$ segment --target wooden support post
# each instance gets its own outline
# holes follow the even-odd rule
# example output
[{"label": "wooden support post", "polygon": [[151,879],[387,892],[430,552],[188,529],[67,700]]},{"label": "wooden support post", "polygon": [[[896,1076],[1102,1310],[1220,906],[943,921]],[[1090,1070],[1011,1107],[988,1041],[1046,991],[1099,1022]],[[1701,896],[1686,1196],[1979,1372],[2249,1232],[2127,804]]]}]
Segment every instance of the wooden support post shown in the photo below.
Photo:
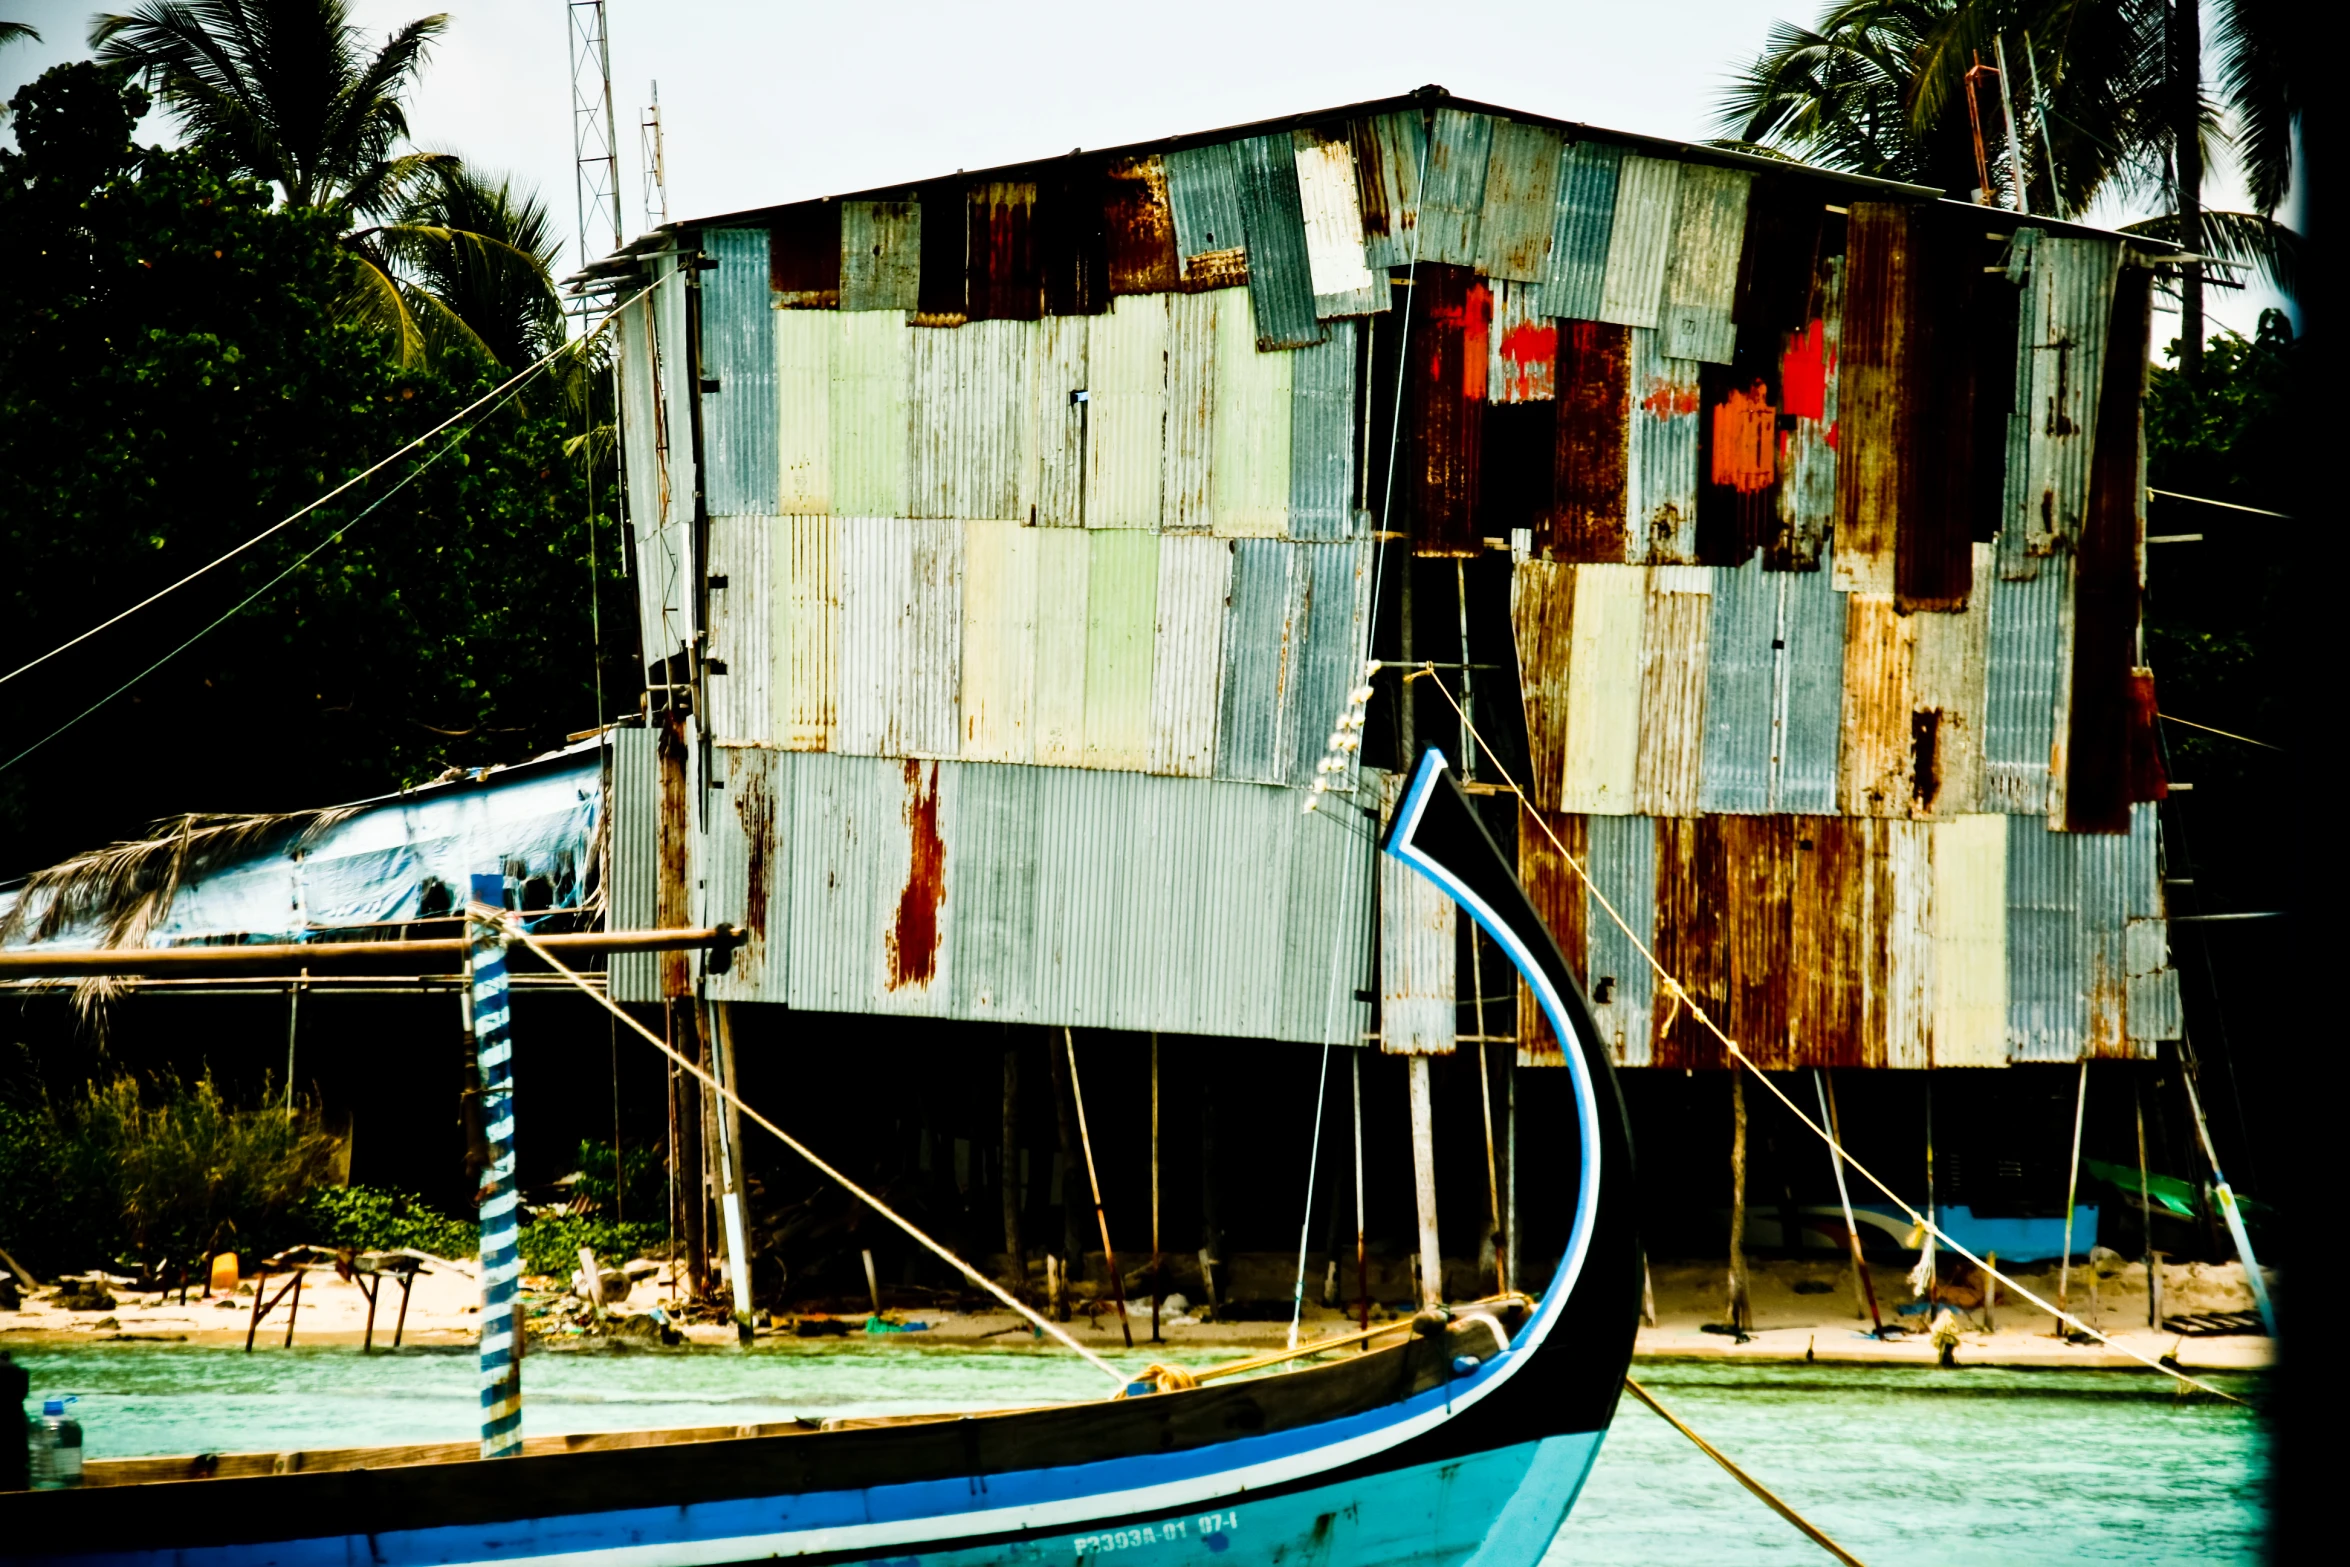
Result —
[{"label": "wooden support post", "polygon": [[[704,1298],[709,1289],[709,1259],[707,1237],[707,1184],[704,1149],[705,1097],[701,1082],[681,1067],[672,1067],[673,1127],[676,1134],[675,1180],[678,1213],[677,1238],[683,1253],[683,1292],[689,1301]],[[689,997],[668,1003],[668,1037],[673,1047],[706,1067],[707,1061],[695,1016],[698,1009]],[[672,1276],[680,1272],[673,1258]]]},{"label": "wooden support post", "polygon": [[1840,1123],[1837,1116],[1831,1078],[1825,1068],[1815,1068],[1815,1088],[1820,1101],[1822,1125],[1836,1144],[1829,1154],[1843,1214],[1845,1235],[1853,1271],[1856,1317],[1866,1316],[1872,1323],[1872,1331],[1882,1337],[1883,1326],[1849,1194],[1841,1148]]},{"label": "wooden support post", "polygon": [[1444,1295],[1435,1185],[1431,1092],[1429,1058],[1424,1055],[1408,1056],[1410,1122],[1418,1231],[1420,1303],[1424,1310],[1443,1304]]},{"label": "wooden support post", "polygon": [[2153,1246],[2152,1217],[2143,1095],[2141,1082],[2133,1080],[2133,1095],[2136,1126],[2141,1207],[2142,1249],[2149,1303],[2149,1329],[2159,1329],[2159,1284],[2156,1271],[2156,1253]]},{"label": "wooden support post", "polygon": [[[2068,1291],[2074,1214],[2085,1108],[2086,1079],[2088,1062],[2084,1057],[2079,1066],[2076,1095],[2076,1110],[2071,1147],[2060,1272],[2056,1303],[2060,1311],[2068,1310]],[[2060,1316],[2052,1325],[2053,1335],[2062,1338],[2068,1330]]]},{"label": "wooden support post", "polygon": [[396,1322],[393,1348],[396,1350],[401,1347],[404,1334],[404,1325],[416,1270],[410,1269],[398,1275],[402,1290],[400,1308]]},{"label": "wooden support post", "polygon": [[732,1009],[728,1004],[705,1002],[714,1075],[729,1092],[726,1096],[705,1093],[718,1146],[713,1152],[727,1260],[727,1270],[738,1341],[747,1345],[753,1340],[751,1256],[748,1240],[749,1217],[742,1165],[741,1121],[737,1100],[740,1094],[732,1030]]},{"label": "wooden support post", "polygon": [[1743,1244],[1746,1219],[1746,1191],[1748,1124],[1743,1082],[1744,1068],[1734,1063],[1731,1068],[1732,1094],[1732,1142],[1731,1159],[1732,1195],[1726,1316],[1729,1326],[1744,1334],[1753,1324],[1748,1278]]},{"label": "wooden support post", "polygon": [[1516,1114],[1516,1061],[1514,1049],[1505,1064],[1504,1183],[1504,1209],[1503,1232],[1506,1245],[1504,1279],[1504,1293],[1518,1290],[1521,1259],[1518,1244],[1518,1149]]},{"label": "wooden support post", "polygon": [[1359,1326],[1366,1331],[1369,1326],[1370,1301],[1367,1277],[1366,1219],[1361,1072],[1361,1053],[1359,1049],[1352,1053],[1353,1139],[1355,1189],[1355,1256],[1357,1265],[1358,1311]]},{"label": "wooden support post", "polygon": [[377,1297],[380,1287],[380,1277],[373,1277],[353,1271],[353,1280],[361,1289],[367,1304],[367,1309],[362,1348],[363,1355],[371,1352],[373,1327],[376,1315]]},{"label": "wooden support post", "polygon": [[1208,1304],[1212,1309],[1222,1304],[1214,1272],[1222,1261],[1222,1234],[1218,1196],[1216,1085],[1212,1075],[1203,1074],[1200,1080],[1201,1102],[1201,1242],[1199,1256]]},{"label": "wooden support post", "polygon": [[285,1332],[281,1347],[290,1348],[293,1340],[296,1322],[298,1315],[301,1287],[307,1270],[298,1268],[293,1277]]},{"label": "wooden support post", "polygon": [[864,1248],[861,1253],[865,1276],[868,1284],[869,1298],[872,1314],[876,1319],[882,1315],[882,1306],[878,1286],[877,1271],[873,1254],[870,1248]]},{"label": "wooden support post", "polygon": [[1000,1184],[1008,1285],[1015,1293],[1024,1293],[1027,1284],[1021,1220],[1018,1126],[1019,1083],[1019,1059],[1017,1051],[1008,1044],[1003,1053],[1003,1064]]},{"label": "wooden support post", "polygon": [[1064,1044],[1068,1057],[1071,1095],[1105,1257],[1105,1264],[1126,1347],[1132,1348],[1131,1324],[1127,1314],[1122,1278],[1110,1240],[1082,1098],[1082,1092],[1075,1055],[1072,1030],[1064,1028]]},{"label": "wooden support post", "polygon": [[[1503,1224],[1489,1068],[1489,1043],[1481,1037],[1478,1046],[1479,1088],[1485,1140],[1485,1154],[1489,1207],[1488,1246],[1492,1254],[1496,1291],[1505,1294],[1508,1288],[1507,1237]],[[1483,1034],[1482,1008],[1479,1004],[1479,1033]],[[1473,953],[1477,938],[1472,932]]]},{"label": "wooden support post", "polygon": [[1152,1298],[1151,1343],[1162,1343],[1161,1318],[1164,1296],[1161,1223],[1160,1064],[1158,1033],[1152,1031],[1150,1050],[1150,1112],[1151,1270]]},{"label": "wooden support post", "polygon": [[1067,1320],[1067,1287],[1082,1274],[1084,1250],[1083,1229],[1080,1218],[1081,1205],[1074,1191],[1079,1159],[1072,1109],[1067,1060],[1057,1042],[1050,1041],[1048,1032],[1046,1054],[1054,1092],[1058,1149],[1060,1159],[1062,1224],[1060,1273],[1063,1292],[1058,1320]]}]

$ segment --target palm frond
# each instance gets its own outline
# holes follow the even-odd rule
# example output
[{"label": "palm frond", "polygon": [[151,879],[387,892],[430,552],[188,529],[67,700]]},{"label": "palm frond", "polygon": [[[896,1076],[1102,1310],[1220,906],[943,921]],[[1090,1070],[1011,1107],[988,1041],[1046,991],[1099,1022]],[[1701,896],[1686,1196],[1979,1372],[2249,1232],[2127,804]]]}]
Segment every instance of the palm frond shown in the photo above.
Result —
[{"label": "palm frond", "polygon": [[42,41],[42,36],[37,29],[26,23],[0,21],[0,45],[23,40],[38,42]]},{"label": "palm frond", "polygon": [[2252,199],[2263,212],[2272,215],[2288,194],[2291,181],[2294,130],[2307,100],[2300,75],[2302,57],[2310,51],[2304,12],[2272,0],[2221,0],[2216,8],[2214,40],[2218,47],[2221,84],[2236,125],[2235,144]]},{"label": "palm frond", "polygon": [[2181,245],[2198,254],[2241,265],[2253,271],[2288,298],[2297,297],[2298,281],[2304,265],[2301,235],[2260,212],[2203,211],[2199,235],[2187,236],[2177,213],[2167,213],[2124,226],[2120,231]]}]

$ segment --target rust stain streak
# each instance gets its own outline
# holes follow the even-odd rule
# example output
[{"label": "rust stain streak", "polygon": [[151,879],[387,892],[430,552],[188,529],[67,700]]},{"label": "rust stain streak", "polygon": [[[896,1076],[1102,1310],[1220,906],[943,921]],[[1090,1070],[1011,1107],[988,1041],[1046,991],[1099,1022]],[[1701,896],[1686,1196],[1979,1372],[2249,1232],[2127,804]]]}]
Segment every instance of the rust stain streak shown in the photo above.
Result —
[{"label": "rust stain streak", "polygon": [[936,978],[940,943],[940,912],[945,900],[945,846],[939,831],[939,763],[931,761],[926,784],[923,762],[910,758],[903,763],[907,796],[903,817],[909,829],[909,864],[907,881],[900,896],[889,941],[889,989],[929,985]]}]

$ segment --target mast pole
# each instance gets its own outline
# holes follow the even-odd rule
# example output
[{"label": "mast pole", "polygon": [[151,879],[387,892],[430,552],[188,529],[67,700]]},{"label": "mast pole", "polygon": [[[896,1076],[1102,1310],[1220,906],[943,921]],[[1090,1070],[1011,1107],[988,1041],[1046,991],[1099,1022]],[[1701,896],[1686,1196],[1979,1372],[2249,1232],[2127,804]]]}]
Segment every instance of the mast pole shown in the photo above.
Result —
[{"label": "mast pole", "polygon": [[[490,1157],[480,1189],[480,1272],[482,1296],[479,1356],[481,1419],[480,1455],[484,1460],[519,1456],[522,1450],[521,1325],[517,1308],[521,1264],[518,1249],[519,1206],[514,1149],[512,1050],[505,932],[493,918],[469,919],[468,984],[481,1089],[481,1115]],[[502,911],[506,897],[503,874],[482,874],[472,877],[472,900],[487,909]]]}]

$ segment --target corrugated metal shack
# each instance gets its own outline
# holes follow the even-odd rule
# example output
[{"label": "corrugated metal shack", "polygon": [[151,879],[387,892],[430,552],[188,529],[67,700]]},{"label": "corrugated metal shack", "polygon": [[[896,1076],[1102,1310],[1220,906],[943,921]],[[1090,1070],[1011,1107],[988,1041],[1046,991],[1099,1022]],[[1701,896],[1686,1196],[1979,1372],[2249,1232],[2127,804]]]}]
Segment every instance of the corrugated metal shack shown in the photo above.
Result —
[{"label": "corrugated metal shack", "polygon": [[[1588,983],[1625,1066],[1722,1064],[1636,953],[1646,944],[1763,1064],[1927,1067],[2146,1055],[2181,1028],[2163,916],[2151,681],[2137,651],[2143,540],[2141,402],[2152,264],[2123,237],[1938,200],[1933,194],[1423,94],[674,226],[599,266],[623,308],[618,373],[650,720],[617,737],[613,909],[620,926],[734,920],[751,933],[712,997],[801,1008],[1450,1049],[1472,1014],[1466,938],[1406,883],[1375,873],[1372,816],[1415,743],[1462,753],[1450,704],[1384,671],[1349,809],[1299,811],[1366,653],[1419,663],[1523,766],[1531,805],[1595,880],[1587,889],[1529,816],[1514,823],[1522,868]],[[1488,1021],[1532,1065],[1557,1058],[1532,1010],[1494,997]],[[681,982],[651,958],[614,962],[615,994],[655,1002]]]}]

